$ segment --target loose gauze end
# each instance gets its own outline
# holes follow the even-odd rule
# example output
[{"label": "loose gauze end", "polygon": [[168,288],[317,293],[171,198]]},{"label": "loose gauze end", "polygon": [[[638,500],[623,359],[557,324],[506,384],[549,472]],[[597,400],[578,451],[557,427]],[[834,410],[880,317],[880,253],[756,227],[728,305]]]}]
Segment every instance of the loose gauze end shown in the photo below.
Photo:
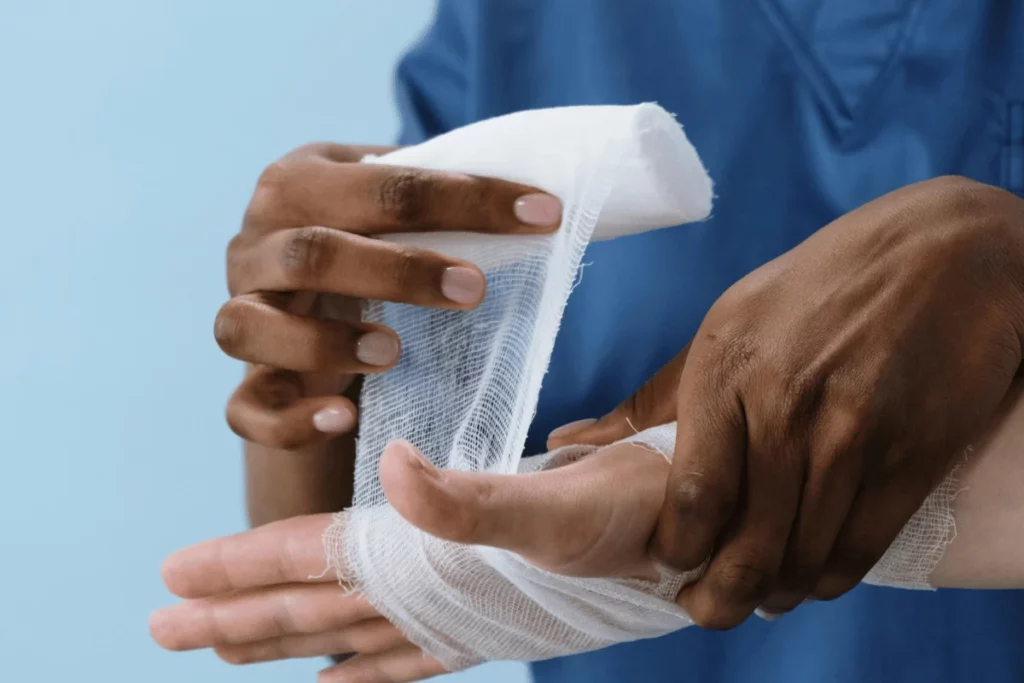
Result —
[{"label": "loose gauze end", "polygon": [[[539,236],[501,236],[460,233],[397,235],[385,238],[463,258],[481,267],[488,280],[487,296],[479,308],[465,313],[370,301],[364,319],[392,327],[403,341],[402,359],[392,371],[366,377],[361,397],[354,503],[324,535],[325,551],[344,583],[360,593],[411,640],[452,670],[495,659],[537,660],[591,650],[621,642],[658,636],[692,624],[672,598],[694,575],[664,574],[659,582],[571,578],[540,570],[509,551],[444,542],[411,526],[388,505],[377,475],[383,447],[399,437],[414,443],[438,467],[509,474],[558,463],[549,458],[519,462],[561,318],[587,243],[701,220],[710,213],[713,186],[695,151],[673,117],[655,104],[579,107],[526,111],[485,121],[366,162],[451,171],[494,177],[537,187],[558,197],[564,206],[561,226],[555,234]],[[630,438],[670,457],[675,434],[672,424]],[[942,519],[940,514],[924,520],[918,535],[931,543]],[[881,577],[891,585],[908,576],[898,557]],[[905,584],[927,583],[927,559]],[[576,458],[590,452],[580,447],[571,454]],[[915,550],[902,559],[921,558]]]}]

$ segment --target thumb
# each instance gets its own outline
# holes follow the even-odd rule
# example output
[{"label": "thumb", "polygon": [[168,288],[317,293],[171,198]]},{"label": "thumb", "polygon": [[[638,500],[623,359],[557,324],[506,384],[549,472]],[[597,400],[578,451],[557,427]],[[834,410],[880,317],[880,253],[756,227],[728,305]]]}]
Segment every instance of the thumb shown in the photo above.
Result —
[{"label": "thumb", "polygon": [[524,475],[506,475],[438,469],[415,447],[404,441],[394,441],[385,448],[380,465],[381,484],[390,503],[407,521],[430,534],[454,542],[498,547],[524,554],[543,545],[542,537],[553,521],[572,513],[564,504],[565,491],[559,478]]},{"label": "thumb", "polygon": [[662,500],[668,464],[662,456],[642,449],[605,449],[564,467],[530,474],[504,475],[436,469],[412,444],[396,440],[385,449],[380,468],[381,484],[390,503],[409,523],[434,536],[454,542],[495,547],[514,552],[536,566],[553,572],[578,576],[634,575],[651,565],[645,553]]},{"label": "thumb", "polygon": [[677,393],[682,372],[690,348],[688,344],[680,353],[641,386],[638,390],[605,416],[597,420],[585,420],[569,424],[553,431],[548,437],[547,448],[551,450],[569,445],[585,444],[592,445],[607,445],[626,438],[646,429],[675,421],[676,417]]}]

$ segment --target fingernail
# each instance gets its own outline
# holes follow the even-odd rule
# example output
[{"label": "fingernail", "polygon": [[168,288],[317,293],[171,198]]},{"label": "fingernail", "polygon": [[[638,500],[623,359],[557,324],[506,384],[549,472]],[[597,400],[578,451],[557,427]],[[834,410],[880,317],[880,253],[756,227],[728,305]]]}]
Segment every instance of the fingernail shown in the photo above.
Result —
[{"label": "fingernail", "polygon": [[545,226],[554,225],[560,222],[562,211],[561,201],[551,195],[540,193],[536,193],[523,196],[516,200],[514,207],[515,214],[520,221],[527,224]]},{"label": "fingernail", "polygon": [[403,456],[413,467],[418,469],[428,476],[435,479],[439,479],[439,471],[419,451],[408,442],[403,440],[396,440],[388,444],[387,448],[395,450]]},{"label": "fingernail", "polygon": [[549,434],[548,439],[563,438],[592,425],[598,421],[594,418],[590,418],[572,422],[562,426],[554,430]]},{"label": "fingernail", "polygon": [[321,410],[314,415],[312,419],[315,427],[319,431],[325,433],[344,433],[349,431],[354,427],[355,421],[351,413],[343,408],[334,407],[330,407]]},{"label": "fingernail", "polygon": [[441,284],[441,290],[444,296],[454,302],[461,304],[474,304],[483,297],[485,286],[485,281],[479,272],[471,268],[459,266],[447,268],[442,275]]},{"label": "fingernail", "polygon": [[356,352],[356,358],[367,365],[382,366],[390,365],[397,358],[399,350],[398,344],[394,337],[383,332],[370,332],[360,337],[357,343]]},{"label": "fingernail", "polygon": [[770,611],[761,607],[755,608],[755,614],[762,619],[769,622],[777,620],[778,618],[782,616],[782,613]]}]

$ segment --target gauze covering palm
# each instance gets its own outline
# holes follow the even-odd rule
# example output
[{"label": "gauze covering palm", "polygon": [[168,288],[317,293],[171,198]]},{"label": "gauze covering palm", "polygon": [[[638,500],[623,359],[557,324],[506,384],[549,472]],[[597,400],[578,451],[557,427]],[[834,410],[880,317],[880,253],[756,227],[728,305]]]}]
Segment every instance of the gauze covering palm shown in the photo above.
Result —
[{"label": "gauze covering palm", "polygon": [[363,594],[410,638],[452,669],[495,658],[539,659],[668,632],[689,622],[670,601],[676,587],[571,579],[538,570],[511,553],[443,542],[410,526],[389,507],[378,478],[378,463],[385,445],[398,437],[414,443],[439,467],[515,474],[564,307],[576,279],[584,250],[591,239],[606,239],[705,219],[711,209],[711,181],[676,119],[655,104],[600,106],[527,111],[484,121],[368,162],[451,171],[494,177],[537,187],[558,197],[563,205],[561,228],[552,235],[501,236],[460,233],[394,235],[387,239],[454,255],[480,266],[488,280],[484,303],[468,313],[369,301],[364,318],[395,328],[402,341],[402,358],[393,370],[366,378],[361,397],[354,505],[327,534],[324,545],[343,579]]},{"label": "gauze covering palm", "polygon": [[[558,197],[564,206],[561,227],[554,235],[502,236],[453,233],[394,235],[387,239],[443,252],[476,263],[488,278],[487,296],[477,309],[465,313],[377,302],[367,304],[365,319],[395,328],[403,343],[402,359],[393,370],[366,378],[361,397],[354,505],[324,535],[325,550],[343,582],[360,592],[409,638],[452,670],[493,659],[537,660],[595,649],[620,642],[659,636],[692,623],[672,598],[692,575],[663,573],[660,581],[572,578],[539,569],[510,551],[444,542],[408,524],[387,502],[377,472],[383,448],[395,438],[413,442],[437,467],[506,474],[554,466],[594,450],[581,447],[519,462],[565,304],[578,275],[582,253],[589,242],[702,220],[711,209],[712,183],[675,118],[654,104],[634,106],[575,107],[522,112],[477,123],[416,146],[364,161],[490,176],[537,187]],[[667,424],[630,438],[671,458],[676,427]],[[897,583],[904,565],[890,557],[886,583]],[[946,534],[945,518],[934,517],[924,531]]]}]

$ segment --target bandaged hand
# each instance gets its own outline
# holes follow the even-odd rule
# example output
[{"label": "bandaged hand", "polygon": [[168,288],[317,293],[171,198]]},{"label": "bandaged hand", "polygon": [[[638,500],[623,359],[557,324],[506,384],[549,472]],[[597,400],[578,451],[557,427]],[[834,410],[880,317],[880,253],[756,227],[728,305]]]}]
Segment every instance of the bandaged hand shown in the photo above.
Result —
[{"label": "bandaged hand", "polygon": [[[316,515],[292,519],[233,536],[203,543],[170,556],[164,565],[164,578],[171,591],[186,601],[153,614],[151,630],[158,643],[173,650],[212,648],[228,663],[247,663],[286,658],[347,654],[355,656],[323,672],[321,681],[412,681],[480,661],[470,658],[488,647],[500,658],[538,659],[669,632],[692,623],[673,601],[679,588],[698,574],[670,576],[657,569],[645,549],[655,530],[670,465],[657,451],[671,452],[672,425],[633,436],[636,440],[594,450],[567,448],[541,458],[546,469],[534,473],[503,475],[437,470],[415,449],[401,442],[390,445],[381,461],[381,482],[398,514],[395,538],[369,539],[379,546],[398,545],[409,551],[392,565],[377,568],[405,585],[390,584],[389,609],[401,608],[405,632],[395,627],[363,596],[338,588],[336,567],[343,575],[354,569],[333,563],[326,573],[322,537],[342,532],[345,516]],[[1016,386],[962,468],[954,509],[958,531],[929,578],[933,585],[955,587],[1019,587],[1024,585],[1024,550],[1018,541],[1024,515],[1024,401],[1021,384]],[[425,618],[417,609],[441,603],[455,605]],[[447,659],[447,667],[407,639],[433,643],[431,654]],[[426,532],[437,544],[421,544],[414,534]],[[427,563],[415,555],[424,549],[433,553]],[[497,566],[505,573],[486,574]]]},{"label": "bandaged hand", "polygon": [[[321,538],[332,522],[331,515],[314,515],[282,521],[233,536],[207,541],[174,554],[164,563],[163,576],[169,590],[185,601],[153,613],[151,633],[160,646],[174,650],[213,648],[224,661],[236,664],[325,655],[356,655],[322,672],[320,681],[414,681],[446,671],[439,661],[424,654],[361,597],[339,588],[335,570],[327,570]],[[560,467],[530,474],[500,475],[438,470],[409,445],[399,442],[389,446],[381,462],[381,480],[390,501],[406,521],[437,538],[510,550],[538,568],[569,576],[657,580],[659,573],[645,553],[661,504],[669,464],[665,458],[645,445],[623,442]],[[404,576],[411,590],[431,591],[431,585],[418,586],[419,575]],[[435,624],[442,631],[452,625]]]}]

